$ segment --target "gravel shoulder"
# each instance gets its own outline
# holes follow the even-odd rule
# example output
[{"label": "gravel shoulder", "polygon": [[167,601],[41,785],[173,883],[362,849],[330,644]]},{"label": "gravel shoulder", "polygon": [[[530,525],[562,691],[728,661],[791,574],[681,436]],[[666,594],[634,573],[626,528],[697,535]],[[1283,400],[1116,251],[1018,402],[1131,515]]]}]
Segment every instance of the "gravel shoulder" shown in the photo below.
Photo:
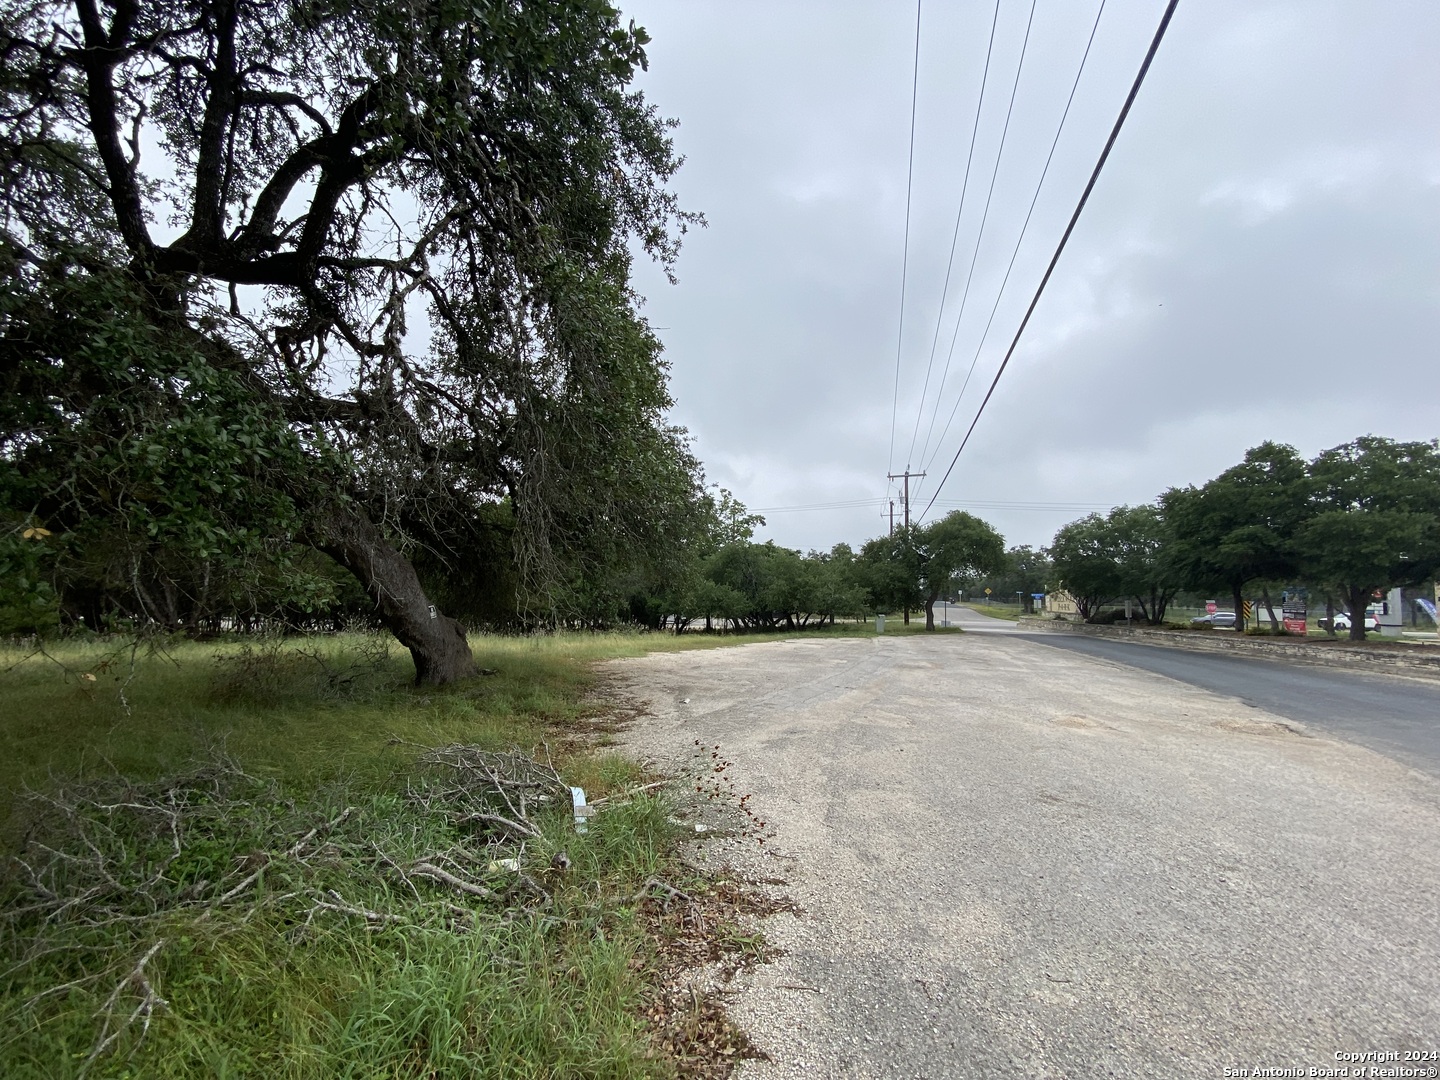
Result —
[{"label": "gravel shoulder", "polygon": [[619,689],[650,705],[626,737],[631,753],[683,769],[697,741],[721,744],[737,787],[776,832],[767,847],[712,841],[707,858],[730,859],[759,876],[782,878],[807,915],[770,918],[764,931],[785,955],[736,980],[730,1013],[773,1058],[742,1066],[742,1077],[962,1077],[1221,1076],[1224,1068],[1334,1066],[1336,1052],[1440,1049],[1440,783],[1402,764],[1227,698],[1143,671],[999,634],[794,642],[617,660],[606,665]]}]

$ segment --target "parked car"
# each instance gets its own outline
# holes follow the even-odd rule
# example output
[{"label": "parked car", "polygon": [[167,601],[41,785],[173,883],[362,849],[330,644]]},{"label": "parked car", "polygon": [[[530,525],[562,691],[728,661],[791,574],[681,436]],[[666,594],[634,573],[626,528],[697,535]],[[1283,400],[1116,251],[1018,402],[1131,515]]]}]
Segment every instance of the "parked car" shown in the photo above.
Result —
[{"label": "parked car", "polygon": [[[1349,613],[1339,612],[1334,616],[1334,631],[1348,631],[1351,627],[1351,619]],[[1366,612],[1367,624],[1366,628],[1367,632],[1380,632],[1381,626],[1378,614],[1374,612]],[[1322,617],[1320,623],[1323,629],[1325,621]]]},{"label": "parked car", "polygon": [[1236,625],[1236,614],[1232,611],[1218,611],[1192,619],[1191,625],[1197,627],[1209,627],[1219,629],[1234,629]]}]

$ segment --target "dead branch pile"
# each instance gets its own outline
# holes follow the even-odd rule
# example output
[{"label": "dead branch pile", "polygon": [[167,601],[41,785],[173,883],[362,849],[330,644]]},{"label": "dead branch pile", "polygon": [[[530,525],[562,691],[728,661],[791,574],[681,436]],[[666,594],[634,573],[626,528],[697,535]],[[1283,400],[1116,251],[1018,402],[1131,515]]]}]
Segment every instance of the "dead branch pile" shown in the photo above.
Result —
[{"label": "dead branch pile", "polygon": [[224,756],[186,777],[141,786],[116,779],[30,795],[23,811],[26,830],[0,882],[0,980],[43,986],[30,1005],[76,990],[113,988],[96,1015],[98,1030],[89,1061],[129,1044],[131,1052],[167,1003],[156,986],[175,918],[251,920],[261,915],[297,942],[327,920],[345,920],[374,932],[469,932],[482,920],[504,920],[543,909],[551,900],[546,890],[524,870],[525,845],[542,837],[540,818],[547,807],[568,807],[568,789],[550,764],[519,753],[498,754],[460,745],[430,751],[398,814],[393,799],[366,806],[297,807],[270,781],[248,775]]},{"label": "dead branch pile", "polygon": [[499,753],[462,745],[453,745],[430,751],[420,761],[432,778],[421,787],[411,786],[410,797],[428,810],[441,812],[452,824],[486,836],[506,836],[521,840],[538,838],[541,834],[532,816],[547,806],[568,802],[570,790],[549,762],[543,763],[518,751]]},{"label": "dead branch pile", "polygon": [[[294,815],[295,808],[280,797],[272,785],[244,773],[233,762],[223,759],[188,777],[143,787],[116,780],[28,796],[28,827],[20,851],[12,857],[7,891],[20,894],[25,903],[6,905],[5,920],[45,927],[75,924],[98,927],[113,923],[144,921],[176,909],[234,899],[258,879],[260,868],[274,857],[257,846],[230,866],[215,863],[212,841],[223,835],[228,847],[245,847],[247,841],[281,832],[281,820]],[[287,848],[299,854],[318,829]]]}]

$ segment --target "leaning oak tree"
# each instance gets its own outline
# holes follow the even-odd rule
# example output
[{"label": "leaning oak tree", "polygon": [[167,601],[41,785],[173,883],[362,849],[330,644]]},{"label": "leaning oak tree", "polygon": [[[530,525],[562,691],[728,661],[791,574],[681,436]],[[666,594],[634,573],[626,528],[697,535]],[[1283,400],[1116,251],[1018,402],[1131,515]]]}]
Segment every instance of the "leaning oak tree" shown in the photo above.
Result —
[{"label": "leaning oak tree", "polygon": [[[643,250],[669,268],[688,222],[665,185],[678,166],[665,123],[630,85],[648,37],[599,0],[50,0],[16,0],[0,16],[0,253],[7,281],[6,356],[0,359],[0,392],[26,404],[4,412],[0,467],[11,519],[21,510],[55,534],[141,506],[206,557],[263,538],[325,550],[362,582],[385,625],[412,651],[420,683],[445,683],[475,670],[461,627],[432,605],[406,551],[464,552],[466,530],[487,504],[510,504],[521,566],[541,578],[573,535],[595,526],[623,538],[647,510],[642,491],[621,497],[606,482],[678,457],[684,437],[664,425],[664,366],[629,285],[632,250]],[[174,416],[201,418],[200,459],[221,465],[184,468],[185,499],[164,484],[127,482],[133,432],[171,432]],[[146,438],[151,467],[191,459],[185,440]],[[83,321],[35,300],[90,296]],[[140,546],[170,533],[129,530]],[[73,449],[98,447],[94,472]],[[229,470],[208,496],[204,480]]]}]

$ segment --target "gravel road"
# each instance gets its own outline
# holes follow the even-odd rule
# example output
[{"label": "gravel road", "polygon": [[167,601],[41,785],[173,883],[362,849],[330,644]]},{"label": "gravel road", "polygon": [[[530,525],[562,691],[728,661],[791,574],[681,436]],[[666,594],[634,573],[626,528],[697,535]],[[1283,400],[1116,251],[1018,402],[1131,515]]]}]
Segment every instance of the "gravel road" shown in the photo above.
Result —
[{"label": "gravel road", "polygon": [[614,680],[653,710],[627,736],[632,753],[683,766],[697,740],[722,744],[738,786],[778,833],[767,850],[719,840],[709,856],[786,880],[805,917],[774,916],[764,930],[785,955],[738,980],[730,1011],[773,1060],[742,1066],[743,1077],[1221,1077],[1226,1069],[1337,1067],[1336,1053],[1440,1049],[1440,782],[1400,763],[1194,686],[1009,634],[976,634],[786,642],[612,662]]}]

